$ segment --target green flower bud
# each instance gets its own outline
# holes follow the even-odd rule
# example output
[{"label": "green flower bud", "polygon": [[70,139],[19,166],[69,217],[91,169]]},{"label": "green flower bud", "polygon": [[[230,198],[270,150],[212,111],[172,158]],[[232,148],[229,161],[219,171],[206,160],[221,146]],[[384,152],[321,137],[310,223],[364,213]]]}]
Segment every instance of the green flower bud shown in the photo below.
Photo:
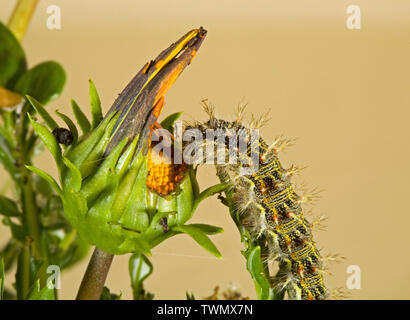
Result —
[{"label": "green flower bud", "polygon": [[[149,254],[152,248],[171,236],[181,233],[186,233],[212,254],[221,257],[219,252],[207,235],[222,232],[221,228],[199,224],[186,224],[201,201],[207,197],[224,191],[225,185],[217,185],[199,193],[195,170],[190,166],[184,166],[184,174],[170,194],[158,193],[147,186],[147,177],[151,169],[149,159],[150,132],[162,108],[164,94],[182,71],[185,66],[189,64],[200,45],[205,34],[203,28],[190,32],[160,54],[158,58],[145,66],[122,92],[106,116],[102,118],[100,100],[92,82],[90,82],[90,93],[92,121],[89,121],[75,102],[73,102],[73,112],[84,135],[78,138],[78,130],[68,117],[58,113],[73,134],[72,142],[63,153],[54,135],[57,124],[38,102],[29,96],[28,99],[47,124],[47,128],[31,119],[33,127],[55,159],[59,171],[60,185],[45,172],[33,167],[28,167],[49,182],[61,197],[66,217],[82,238],[104,251],[116,254],[135,252]],[[177,119],[177,115],[172,115],[162,122],[168,127]]]}]

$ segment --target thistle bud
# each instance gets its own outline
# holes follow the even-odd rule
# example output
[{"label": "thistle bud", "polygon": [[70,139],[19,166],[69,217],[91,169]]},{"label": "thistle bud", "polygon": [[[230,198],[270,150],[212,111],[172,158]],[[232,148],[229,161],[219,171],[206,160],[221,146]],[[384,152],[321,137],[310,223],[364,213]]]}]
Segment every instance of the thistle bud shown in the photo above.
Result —
[{"label": "thistle bud", "polygon": [[[222,186],[216,186],[199,193],[194,168],[184,164],[174,164],[171,157],[171,162],[158,161],[167,156],[154,150],[151,138],[155,128],[161,127],[156,121],[163,107],[164,95],[182,71],[191,61],[207,32],[201,28],[189,32],[179,40],[161,53],[155,60],[146,64],[117,98],[107,115],[103,119],[101,109],[101,103],[94,85],[90,81],[90,96],[92,119],[91,123],[74,101],[73,112],[84,135],[78,138],[78,129],[68,117],[58,113],[72,134],[72,141],[63,154],[57,139],[51,132],[56,132],[57,124],[38,102],[28,96],[29,101],[47,123],[48,129],[31,119],[34,129],[50,151],[56,161],[59,171],[60,185],[45,172],[33,167],[28,168],[44,178],[56,189],[62,200],[66,217],[82,238],[104,251],[116,254],[135,252],[149,254],[152,248],[171,236],[181,233],[187,233],[203,247],[220,258],[220,253],[206,235],[222,232],[221,228],[199,224],[186,225],[201,200],[222,190]],[[178,118],[173,115],[162,122],[168,125]]]}]

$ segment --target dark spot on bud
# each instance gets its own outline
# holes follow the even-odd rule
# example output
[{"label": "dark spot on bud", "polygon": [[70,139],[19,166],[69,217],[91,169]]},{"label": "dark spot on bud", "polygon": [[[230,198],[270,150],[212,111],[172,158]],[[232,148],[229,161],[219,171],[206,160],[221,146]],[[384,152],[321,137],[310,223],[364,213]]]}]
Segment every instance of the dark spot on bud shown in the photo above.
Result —
[{"label": "dark spot on bud", "polygon": [[169,231],[167,222],[167,218],[165,216],[163,219],[162,217],[159,221],[159,222],[163,229],[163,232],[166,233]]},{"label": "dark spot on bud", "polygon": [[74,138],[73,135],[70,130],[69,130],[65,128],[57,128],[53,130],[52,133],[55,137],[57,140],[59,144],[63,144],[67,146],[71,145],[73,141]]}]

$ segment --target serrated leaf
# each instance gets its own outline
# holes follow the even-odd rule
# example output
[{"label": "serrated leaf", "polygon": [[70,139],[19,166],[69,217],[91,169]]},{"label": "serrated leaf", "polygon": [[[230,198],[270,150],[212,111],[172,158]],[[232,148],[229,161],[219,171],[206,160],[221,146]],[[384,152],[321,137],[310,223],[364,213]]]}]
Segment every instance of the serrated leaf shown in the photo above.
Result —
[{"label": "serrated leaf", "polygon": [[5,25],[0,22],[0,86],[10,89],[12,89],[19,76],[25,72],[27,67],[24,51],[19,42],[12,33]]},{"label": "serrated leaf", "polygon": [[92,128],[96,128],[99,124],[102,121],[103,117],[101,106],[101,102],[98,93],[92,80],[89,80],[89,90],[90,102],[92,117]]},{"label": "serrated leaf", "polygon": [[187,225],[182,226],[174,227],[173,230],[182,232],[188,235],[194,240],[202,247],[209,252],[218,258],[222,258],[222,256],[218,249],[216,247],[206,234],[200,229],[193,226]]},{"label": "serrated leaf", "polygon": [[60,64],[52,61],[48,61],[39,64],[32,68],[20,76],[14,87],[14,90],[22,95],[29,95],[44,105],[56,98],[61,94],[66,80],[66,75],[64,70]]},{"label": "serrated leaf", "polygon": [[64,114],[59,112],[60,111],[55,111],[58,116],[65,122],[68,128],[71,132],[73,136],[73,145],[75,145],[77,143],[78,139],[78,132],[77,128],[73,122],[69,117]]},{"label": "serrated leaf", "polygon": [[52,177],[47,173],[40,169],[32,166],[26,166],[27,169],[35,173],[47,181],[57,194],[59,194],[61,198],[62,196],[62,191],[58,184],[53,177]]},{"label": "serrated leaf", "polygon": [[29,102],[34,108],[38,114],[42,117],[48,127],[51,131],[59,127],[58,125],[51,116],[45,109],[40,102],[33,97],[29,95],[26,95],[26,97]]},{"label": "serrated leaf", "polygon": [[2,214],[9,217],[14,217],[21,216],[21,212],[18,209],[16,202],[9,198],[2,195],[0,195],[0,214]]},{"label": "serrated leaf", "polygon": [[179,119],[182,114],[182,112],[176,112],[178,113],[174,113],[168,116],[161,122],[161,126],[165,129],[172,133],[173,133],[173,126],[175,122]]},{"label": "serrated leaf", "polygon": [[88,119],[76,102],[72,99],[71,101],[72,107],[73,112],[77,122],[83,134],[84,135],[90,131],[91,127],[91,125]]}]

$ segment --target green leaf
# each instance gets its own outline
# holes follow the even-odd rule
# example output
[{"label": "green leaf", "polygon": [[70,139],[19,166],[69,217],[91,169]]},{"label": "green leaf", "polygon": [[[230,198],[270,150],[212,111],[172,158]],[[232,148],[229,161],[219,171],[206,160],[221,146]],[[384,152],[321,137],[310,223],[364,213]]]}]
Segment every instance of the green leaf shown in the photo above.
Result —
[{"label": "green leaf", "polygon": [[31,123],[34,129],[37,134],[41,139],[54,158],[59,169],[62,168],[62,156],[61,149],[55,137],[54,136],[47,128],[33,120],[30,115],[28,115]]},{"label": "green leaf", "polygon": [[206,224],[190,224],[188,225],[199,229],[203,232],[208,235],[213,235],[218,234],[224,232],[224,229],[220,227],[215,226]]},{"label": "green leaf", "polygon": [[5,140],[2,142],[0,142],[0,147],[6,143],[10,146],[13,146],[14,144],[13,137],[11,133],[5,127],[1,126],[0,127],[0,139]]},{"label": "green leaf", "polygon": [[6,197],[2,195],[0,195],[0,214],[2,214],[9,217],[14,217],[21,216],[21,214],[15,201]]},{"label": "green leaf", "polygon": [[33,178],[33,182],[34,190],[46,198],[50,197],[54,192],[48,182],[46,181],[42,178],[36,175],[34,175]]},{"label": "green leaf", "polygon": [[196,209],[202,201],[209,197],[214,195],[218,193],[220,193],[224,191],[232,185],[229,183],[222,183],[210,187],[201,192],[195,199],[195,202],[194,200],[192,211],[195,211]]},{"label": "green leaf", "polygon": [[0,86],[10,89],[12,89],[19,76],[26,71],[27,66],[24,52],[19,42],[8,28],[0,22]]},{"label": "green leaf", "polygon": [[66,75],[64,70],[61,65],[56,62],[48,61],[39,64],[25,73],[20,77],[15,85],[14,90],[22,95],[30,95],[44,105],[56,98],[61,94],[66,80]]},{"label": "green leaf", "polygon": [[209,252],[215,256],[222,259],[222,255],[216,247],[206,234],[200,229],[196,227],[189,225],[184,225],[182,226],[174,227],[173,230],[182,232],[188,235],[194,240],[202,247]]},{"label": "green leaf", "polygon": [[10,141],[10,139],[9,132],[4,128],[0,126],[0,129],[4,129],[0,131],[0,161],[13,177],[15,177],[17,173],[17,169],[15,165],[14,164],[14,159],[11,150],[11,148],[13,141]]},{"label": "green leaf", "polygon": [[249,254],[247,258],[247,268],[251,275],[254,280],[257,291],[259,301],[260,300],[266,300],[270,299],[271,291],[269,280],[265,275],[264,270],[263,262],[261,256],[261,250],[260,246],[256,246]]},{"label": "green leaf", "polygon": [[18,173],[16,166],[14,165],[14,161],[11,155],[5,150],[1,147],[0,148],[0,163],[2,163],[6,170],[14,177],[16,177]]},{"label": "green leaf", "polygon": [[25,241],[26,233],[24,228],[20,225],[13,222],[9,217],[5,217],[3,221],[4,224],[10,227],[11,233],[14,239],[21,242],[22,243]]},{"label": "green leaf", "polygon": [[38,101],[34,98],[28,95],[26,95],[26,97],[27,99],[34,108],[38,114],[42,117],[46,124],[49,128],[52,131],[60,126],[58,126],[58,125],[50,115],[45,109],[39,101]]},{"label": "green leaf", "polygon": [[104,287],[101,295],[100,300],[121,300],[121,298],[122,294],[118,295],[110,292],[109,288],[105,287]]},{"label": "green leaf", "polygon": [[161,126],[165,129],[172,133],[173,133],[173,126],[174,124],[179,118],[182,114],[182,112],[176,112],[178,113],[174,113],[168,116],[161,122]]},{"label": "green leaf", "polygon": [[0,257],[0,300],[4,299],[3,298],[4,289],[5,273],[4,262],[3,257]]},{"label": "green leaf", "polygon": [[152,264],[145,255],[139,253],[135,253],[130,257],[129,262],[129,271],[131,279],[131,284],[133,291],[134,300],[141,300],[144,298],[143,283],[146,278],[153,272],[153,266]]},{"label": "green leaf", "polygon": [[193,293],[190,293],[186,292],[186,299],[189,300],[195,300],[195,297]]},{"label": "green leaf", "polygon": [[17,241],[19,240],[11,238],[8,242],[0,251],[0,255],[3,259],[4,264],[4,268],[6,272],[12,267],[21,249],[21,244]]},{"label": "green leaf", "polygon": [[59,186],[58,184],[53,177],[52,177],[47,173],[42,170],[32,166],[26,166],[27,169],[35,173],[47,181],[57,194],[59,194],[61,198],[63,196],[62,191]]},{"label": "green leaf", "polygon": [[63,156],[63,161],[69,170],[69,174],[65,176],[64,186],[69,186],[70,190],[77,192],[81,189],[82,179],[82,178],[81,174],[79,170],[68,158],[64,157]]},{"label": "green leaf", "polygon": [[83,135],[89,132],[91,128],[91,125],[88,119],[76,102],[72,99],[71,101],[72,107],[73,112],[77,122],[82,131]]},{"label": "green leaf", "polygon": [[92,80],[89,80],[89,90],[90,102],[92,117],[92,128],[96,128],[99,124],[102,121],[103,117],[101,106],[101,102],[98,93]]},{"label": "green leaf", "polygon": [[66,124],[68,128],[71,132],[73,136],[73,145],[75,145],[77,143],[78,139],[78,132],[77,128],[73,122],[69,117],[64,114],[59,112],[60,111],[55,111],[55,112]]},{"label": "green leaf", "polygon": [[28,296],[28,300],[56,300],[54,288],[50,288],[46,285],[41,290],[40,286],[40,282],[41,281],[37,280],[31,291]]}]

